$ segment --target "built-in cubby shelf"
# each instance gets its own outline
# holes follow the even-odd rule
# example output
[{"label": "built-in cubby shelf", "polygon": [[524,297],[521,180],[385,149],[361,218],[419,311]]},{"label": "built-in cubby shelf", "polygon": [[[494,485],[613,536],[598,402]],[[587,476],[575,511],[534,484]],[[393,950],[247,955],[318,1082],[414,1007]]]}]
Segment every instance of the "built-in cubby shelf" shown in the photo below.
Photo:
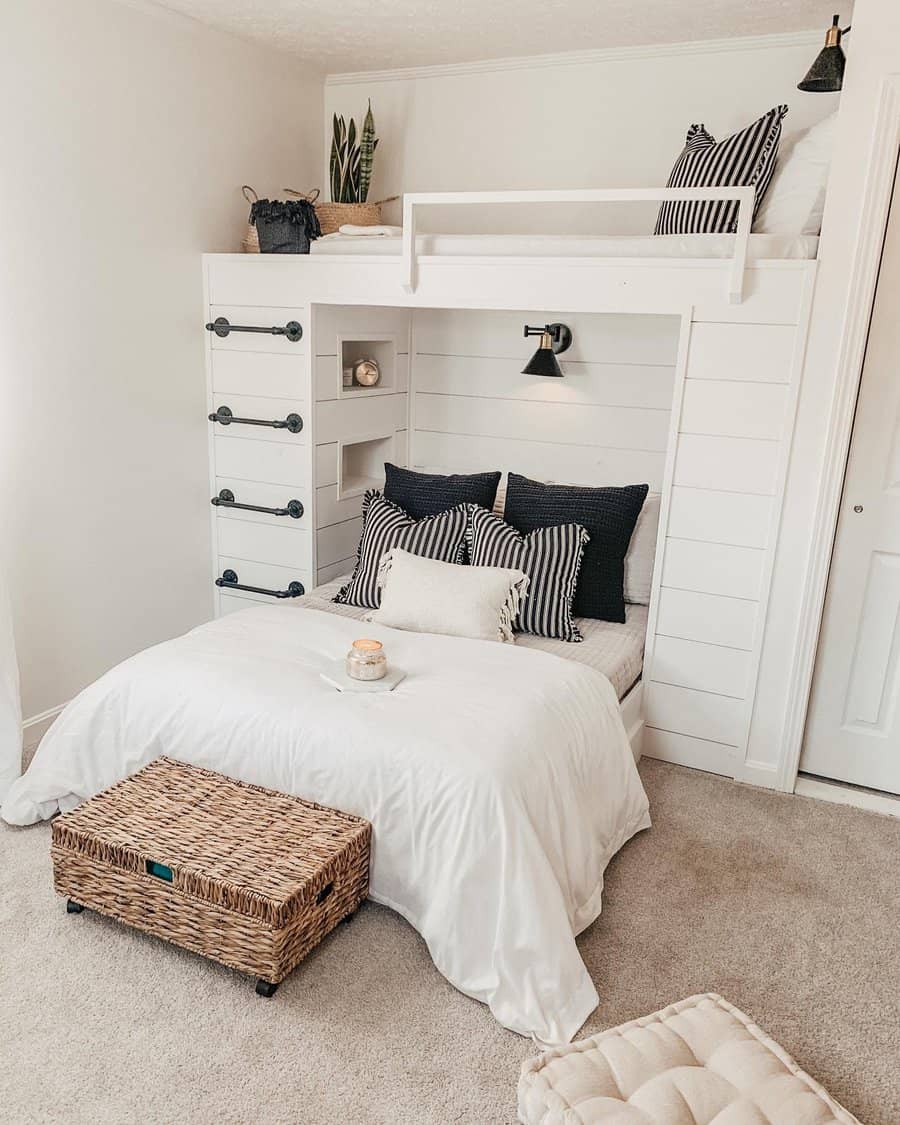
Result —
[{"label": "built-in cubby shelf", "polygon": [[367,489],[384,487],[384,462],[394,460],[394,433],[340,443],[338,463],[338,499],[345,499],[364,493]]},{"label": "built-in cubby shelf", "polygon": [[[389,394],[394,393],[397,387],[397,337],[389,334],[368,334],[364,336],[339,336],[337,351],[337,381],[339,397],[357,397]],[[344,371],[361,359],[375,360],[379,368],[380,376],[378,383],[368,388],[355,382],[348,385],[344,384]]]}]

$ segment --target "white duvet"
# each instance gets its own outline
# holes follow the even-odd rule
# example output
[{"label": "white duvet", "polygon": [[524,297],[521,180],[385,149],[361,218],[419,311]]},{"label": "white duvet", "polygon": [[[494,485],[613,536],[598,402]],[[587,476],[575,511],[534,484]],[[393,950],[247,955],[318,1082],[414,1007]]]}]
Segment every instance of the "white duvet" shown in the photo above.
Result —
[{"label": "white duvet", "polygon": [[27,824],[71,807],[162,754],[361,815],[375,826],[370,896],[402,914],[424,937],[436,966],[459,990],[487,1004],[504,1027],[549,1043],[570,1041],[599,1000],[574,938],[599,915],[604,869],[614,853],[637,831],[649,826],[648,806],[621,720],[616,696],[607,679],[591,668],[543,652],[488,642],[369,627],[408,676],[394,692],[341,695],[318,677],[324,662],[344,653],[360,631],[359,622],[313,610],[300,614],[288,606],[264,606],[227,616],[125,661],[75,698],[53,725],[25,776],[12,784],[1,813],[12,824]]}]

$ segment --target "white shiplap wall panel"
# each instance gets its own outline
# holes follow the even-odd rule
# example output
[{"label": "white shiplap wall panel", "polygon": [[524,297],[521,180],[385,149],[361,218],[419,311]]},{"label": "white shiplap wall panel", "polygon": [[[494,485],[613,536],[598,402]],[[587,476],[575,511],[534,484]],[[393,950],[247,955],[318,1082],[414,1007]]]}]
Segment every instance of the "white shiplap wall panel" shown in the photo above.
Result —
[{"label": "white shiplap wall panel", "polygon": [[511,469],[534,479],[581,485],[606,485],[619,486],[647,482],[652,492],[662,488],[665,457],[663,453],[572,446],[540,441],[527,442],[466,435],[432,433],[416,431],[410,465],[420,470],[446,473],[483,471],[487,468]]},{"label": "white shiplap wall panel", "polygon": [[645,685],[644,694],[645,720],[653,726],[668,731],[676,731],[685,735],[737,746],[740,740],[741,724],[743,717],[743,700],[673,685],[655,682]]},{"label": "white shiplap wall panel", "polygon": [[213,322],[220,317],[226,318],[231,325],[268,328],[283,327],[291,320],[300,323],[305,333],[300,340],[292,341],[284,335],[274,335],[267,333],[253,333],[231,332],[225,337],[220,337],[214,332],[207,332],[210,351],[269,353],[282,354],[296,358],[305,355],[308,349],[309,311],[304,307],[282,308],[258,305],[256,301],[249,301],[250,306],[224,304],[212,305],[209,310],[209,321]]},{"label": "white shiplap wall panel", "polygon": [[646,723],[645,754],[735,777],[746,750],[771,567],[772,540],[781,499],[799,377],[798,319],[808,314],[810,286],[795,286],[778,313],[766,302],[764,316],[754,316],[751,275],[750,297],[732,317],[725,310],[695,309],[683,357],[681,393],[672,432],[672,486],[664,505],[663,562],[657,569],[644,670]]},{"label": "white shiplap wall panel", "polygon": [[774,502],[773,497],[676,486],[671,489],[668,531],[670,537],[741,546],[764,548],[768,543]]},{"label": "white shiplap wall panel", "polygon": [[675,459],[674,484],[688,487],[767,495],[774,495],[778,477],[779,463],[779,442],[754,439],[707,435],[679,434]]},{"label": "white shiplap wall panel", "polygon": [[684,540],[666,537],[662,571],[662,585],[692,591],[746,599],[756,601],[759,597],[766,552],[755,549]]},{"label": "white shiplap wall panel", "polygon": [[367,398],[346,399],[316,404],[316,444],[327,444],[339,441],[346,443],[356,439],[360,440],[406,428],[407,394],[397,394]]},{"label": "white shiplap wall panel", "polygon": [[672,365],[678,344],[679,322],[677,317],[655,316],[627,316],[539,311],[497,311],[450,309],[422,309],[414,313],[414,349],[417,354],[496,357],[519,361],[519,370],[538,345],[538,338],[523,338],[523,326],[559,322],[567,323],[573,331],[573,346],[560,358],[566,362],[593,362]]},{"label": "white shiplap wall panel", "polygon": [[248,437],[239,438],[224,436],[220,432],[213,437],[213,453],[217,475],[245,480],[268,482],[278,482],[286,486],[306,487],[309,483],[310,473],[308,449],[300,445],[280,444]]},{"label": "white shiplap wall panel", "polygon": [[489,438],[513,439],[522,442],[533,441],[658,452],[665,452],[670,413],[664,411],[550,402],[528,402],[416,393],[415,422],[417,431],[464,434]]},{"label": "white shiplap wall panel", "polygon": [[[653,492],[661,489],[670,420],[679,325],[677,317],[567,314],[460,310],[419,310],[413,319],[411,466],[438,472],[472,472],[497,468],[543,480],[586,485],[622,485],[647,482]],[[561,358],[564,379],[541,379],[520,374],[539,341],[521,337],[524,323],[538,325],[558,320],[570,325],[574,344]]]},{"label": "white shiplap wall panel", "polygon": [[376,306],[343,306],[315,305],[314,310],[314,339],[313,352],[315,356],[336,356],[338,337],[355,337],[363,340],[368,336],[392,335],[397,337],[398,353],[407,354],[408,347],[410,315],[407,309]]},{"label": "white shiplap wall panel", "polygon": [[689,362],[691,378],[786,384],[790,382],[791,364],[797,331],[793,324],[728,324],[700,323],[694,325],[691,334]]},{"label": "white shiplap wall panel", "polygon": [[697,641],[750,651],[753,645],[758,603],[754,601],[665,587],[661,587],[658,597],[656,628],[657,635]]},{"label": "white shiplap wall panel", "polygon": [[286,428],[278,429],[265,426],[248,425],[240,422],[212,423],[217,429],[216,439],[233,440],[249,440],[269,442],[292,446],[307,444],[310,418],[305,405],[305,399],[300,397],[287,399],[227,394],[214,394],[212,411],[219,411],[226,406],[235,418],[243,418],[267,421],[283,421],[292,413],[299,415],[303,422],[303,428],[295,434]]},{"label": "white shiplap wall panel", "polygon": [[775,441],[779,438],[784,419],[789,388],[782,384],[738,384],[722,381],[688,379],[685,385],[681,419],[681,433],[759,439]]},{"label": "white shiplap wall panel", "polygon": [[521,374],[521,366],[505,358],[420,354],[415,357],[416,392],[470,396],[479,398],[657,409],[669,414],[672,402],[672,364],[656,364],[575,363],[567,361],[568,352],[559,357],[565,377],[560,383]]},{"label": "white shiplap wall panel", "polygon": [[652,681],[704,691],[737,699],[744,699],[747,688],[751,655],[746,651],[658,635],[656,641],[653,666],[648,678]]},{"label": "white shiplap wall panel", "polygon": [[214,395],[249,395],[293,400],[299,392],[305,399],[306,368],[301,357],[290,353],[285,354],[262,352],[213,350],[210,356],[212,388]]}]

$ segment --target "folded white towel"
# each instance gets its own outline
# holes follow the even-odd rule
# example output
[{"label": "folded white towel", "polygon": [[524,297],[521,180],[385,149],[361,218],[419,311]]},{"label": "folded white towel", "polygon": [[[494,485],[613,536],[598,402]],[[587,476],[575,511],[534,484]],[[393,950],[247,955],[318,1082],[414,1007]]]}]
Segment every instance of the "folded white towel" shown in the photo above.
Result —
[{"label": "folded white towel", "polygon": [[394,237],[402,235],[402,227],[398,226],[382,225],[361,226],[350,224],[344,224],[339,227],[339,233],[343,235],[358,237],[362,236],[367,237],[375,236],[390,237]]}]

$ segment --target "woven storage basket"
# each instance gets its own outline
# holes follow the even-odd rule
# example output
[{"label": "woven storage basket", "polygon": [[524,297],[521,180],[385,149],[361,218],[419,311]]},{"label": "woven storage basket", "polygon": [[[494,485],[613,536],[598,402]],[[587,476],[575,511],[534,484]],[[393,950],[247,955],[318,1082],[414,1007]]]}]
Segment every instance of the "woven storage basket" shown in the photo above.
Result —
[{"label": "woven storage basket", "polygon": [[360,818],[163,757],[52,822],[52,850],[55,890],[69,898],[71,911],[84,906],[261,979],[256,989],[266,995],[339,923],[354,912],[368,892],[371,824]]},{"label": "woven storage basket", "polygon": [[[246,232],[242,242],[242,251],[246,253],[260,253],[260,248],[258,234],[255,224],[248,222]],[[308,201],[315,204],[320,193],[319,188],[307,193],[299,192],[293,189],[283,189],[285,193]],[[251,206],[259,200],[257,192],[249,185],[243,185],[241,190],[245,199]],[[318,215],[318,206],[316,210]]]},{"label": "woven storage basket", "polygon": [[391,196],[373,203],[337,203],[329,202],[316,204],[316,212],[323,235],[337,232],[340,226],[347,224],[362,226],[375,226],[381,224],[381,205],[394,201],[400,196]]}]

